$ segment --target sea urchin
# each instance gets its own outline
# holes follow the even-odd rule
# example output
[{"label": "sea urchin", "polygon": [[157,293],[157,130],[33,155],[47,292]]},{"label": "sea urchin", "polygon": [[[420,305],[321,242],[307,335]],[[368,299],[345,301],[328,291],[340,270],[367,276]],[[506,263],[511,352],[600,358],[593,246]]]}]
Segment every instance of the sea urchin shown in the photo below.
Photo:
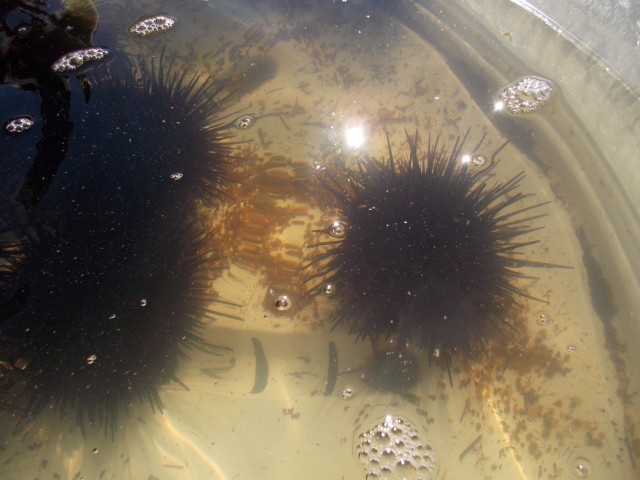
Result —
[{"label": "sea urchin", "polygon": [[[220,193],[230,150],[228,129],[220,118],[221,102],[215,81],[180,68],[142,61],[124,63],[118,75],[115,69],[91,77],[94,86],[89,104],[72,105],[74,125],[68,152],[59,167],[53,170],[39,202],[21,200],[28,189],[0,174],[0,190],[19,201],[1,208],[5,220],[0,227],[0,361],[5,369],[0,372],[0,405],[30,418],[47,409],[75,415],[80,426],[95,422],[115,431],[118,412],[139,399],[161,408],[158,386],[175,377],[177,362],[187,349],[197,347],[217,355],[222,349],[206,342],[197,331],[203,318],[216,316],[210,305],[216,301],[210,278],[225,266],[212,249],[211,232],[203,232],[197,216],[197,203],[214,204]],[[28,171],[30,155],[20,155],[22,172]]]},{"label": "sea urchin", "polygon": [[321,192],[329,192],[340,219],[321,232],[331,238],[316,244],[317,252],[308,263],[310,291],[321,292],[326,285],[334,286],[337,305],[335,324],[347,324],[358,339],[396,337],[401,345],[408,342],[436,357],[442,352],[448,363],[454,351],[470,353],[504,326],[508,326],[507,310],[518,296],[529,296],[514,283],[514,278],[526,276],[518,269],[525,266],[545,266],[518,258],[518,250],[534,242],[522,237],[535,229],[529,222],[539,216],[526,214],[540,205],[519,204],[527,195],[518,191],[524,174],[519,174],[505,182],[490,185],[488,172],[492,167],[476,169],[459,161],[464,140],[458,140],[450,152],[430,139],[426,154],[418,155],[418,133],[412,138],[407,134],[410,151],[409,158],[396,159],[389,144],[389,160],[381,161],[365,156],[353,170],[341,164],[330,165],[316,177]]}]

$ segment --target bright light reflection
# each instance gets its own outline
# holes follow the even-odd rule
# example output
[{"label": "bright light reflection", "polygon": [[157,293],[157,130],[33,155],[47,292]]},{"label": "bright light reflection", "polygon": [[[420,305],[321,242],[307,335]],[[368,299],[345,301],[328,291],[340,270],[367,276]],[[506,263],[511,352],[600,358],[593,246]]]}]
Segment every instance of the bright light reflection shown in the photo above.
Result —
[{"label": "bright light reflection", "polygon": [[354,148],[361,148],[364,144],[366,140],[364,129],[363,127],[350,127],[346,129],[345,136],[346,143],[349,147]]},{"label": "bright light reflection", "polygon": [[470,162],[471,160],[471,156],[468,154],[466,154],[461,157],[461,162],[464,164],[466,164]]},{"label": "bright light reflection", "polygon": [[494,111],[500,111],[504,109],[505,107],[504,102],[500,101],[496,101],[494,104]]}]

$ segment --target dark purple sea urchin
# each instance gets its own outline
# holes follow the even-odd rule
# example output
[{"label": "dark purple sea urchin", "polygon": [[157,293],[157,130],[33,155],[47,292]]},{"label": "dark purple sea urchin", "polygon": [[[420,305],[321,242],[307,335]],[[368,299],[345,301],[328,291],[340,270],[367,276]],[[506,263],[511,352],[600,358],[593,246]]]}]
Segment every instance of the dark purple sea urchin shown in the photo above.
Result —
[{"label": "dark purple sea urchin", "polygon": [[430,139],[425,155],[418,154],[418,133],[412,138],[408,135],[409,157],[399,159],[393,156],[389,145],[389,160],[381,161],[364,156],[353,170],[339,163],[329,167],[317,176],[320,192],[328,192],[340,220],[321,232],[332,238],[314,245],[318,250],[307,267],[311,273],[308,281],[312,291],[323,290],[329,283],[334,287],[337,306],[335,325],[346,324],[358,339],[375,339],[395,336],[400,345],[408,342],[436,357],[442,354],[448,364],[453,353],[459,351],[470,354],[502,327],[511,325],[507,320],[507,311],[517,297],[529,297],[513,280],[524,275],[520,267],[545,265],[518,258],[518,250],[535,242],[522,237],[535,229],[529,223],[540,215],[526,215],[538,205],[520,203],[527,195],[517,191],[525,174],[521,173],[506,181],[493,183],[486,169],[476,169],[459,161],[464,141],[458,140],[450,151]]},{"label": "dark purple sea urchin", "polygon": [[190,348],[201,348],[215,354],[223,350],[204,341],[198,331],[203,318],[216,316],[210,279],[225,265],[212,250],[211,233],[202,231],[197,216],[198,201],[213,205],[220,196],[230,152],[228,122],[221,120],[221,103],[215,81],[180,68],[142,61],[127,61],[91,76],[92,92],[90,103],[76,102],[71,109],[74,126],[69,139],[69,150],[58,167],[52,171],[38,203],[21,200],[31,186],[27,176],[33,152],[15,152],[16,163],[0,163],[0,190],[5,196],[0,213],[0,326],[0,408],[31,418],[48,408],[75,417],[79,426],[95,423],[115,431],[119,411],[138,401],[148,402],[155,408],[161,406],[157,387],[175,377],[178,359]]}]

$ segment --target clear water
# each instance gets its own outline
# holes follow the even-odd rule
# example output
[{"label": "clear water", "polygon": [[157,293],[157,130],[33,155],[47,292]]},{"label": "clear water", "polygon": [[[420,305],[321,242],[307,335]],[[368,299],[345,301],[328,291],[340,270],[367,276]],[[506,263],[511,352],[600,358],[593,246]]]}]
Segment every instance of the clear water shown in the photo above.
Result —
[{"label": "clear water", "polygon": [[[219,356],[195,350],[179,363],[176,376],[181,380],[161,386],[162,413],[152,411],[147,402],[134,403],[119,418],[115,438],[96,427],[82,432],[72,419],[45,412],[33,420],[16,423],[19,415],[8,411],[0,416],[0,478],[265,479],[298,478],[321,479],[419,478],[397,466],[389,477],[369,475],[358,454],[362,435],[391,415],[413,425],[421,442],[432,446],[436,463],[429,478],[635,478],[640,452],[634,392],[638,389],[637,356],[632,335],[637,334],[636,213],[627,206],[634,192],[611,159],[616,152],[602,151],[599,134],[589,129],[594,107],[582,105],[564,65],[556,73],[549,65],[561,60],[550,56],[523,65],[513,54],[523,40],[520,27],[535,20],[513,9],[510,30],[485,26],[471,15],[442,5],[427,7],[406,3],[344,0],[337,2],[137,2],[135,6],[99,2],[100,22],[93,44],[113,46],[132,55],[159,55],[162,50],[175,64],[231,83],[229,119],[249,114],[258,119],[250,129],[237,130],[232,182],[218,204],[198,209],[202,228],[218,232],[213,245],[228,260],[225,271],[211,273],[210,287],[223,302],[211,307],[225,314],[206,322],[203,337],[230,349]],[[451,384],[447,372],[419,354],[419,384],[404,392],[381,392],[362,379],[362,368],[373,354],[370,343],[357,343],[343,330],[330,331],[331,297],[305,301],[302,267],[311,256],[309,245],[334,216],[306,190],[308,170],[340,154],[353,155],[344,133],[353,126],[364,128],[367,153],[378,158],[386,155],[386,131],[396,152],[406,151],[405,130],[437,134],[449,144],[470,130],[469,152],[490,157],[506,139],[510,142],[499,154],[494,178],[508,178],[524,170],[522,190],[532,194],[531,202],[545,202],[542,229],[530,235],[539,242],[526,248],[527,259],[572,267],[532,270],[534,277],[520,285],[540,301],[520,299],[518,342],[490,344],[480,360],[454,363]],[[556,84],[555,98],[534,114],[513,116],[492,109],[499,91],[525,75],[542,75]],[[164,12],[178,20],[174,29],[142,39],[126,31],[139,17]],[[581,61],[595,71],[589,60],[548,30],[547,53],[558,43],[571,63]],[[336,386],[325,396],[333,365],[331,342],[338,354]],[[284,313],[274,308],[274,299],[286,292],[294,306]],[[255,378],[262,367],[254,338],[259,341],[269,366],[266,378]],[[38,119],[38,99],[15,89],[10,95],[23,95]],[[609,95],[619,101],[626,93],[614,84]],[[74,102],[82,98],[82,90],[73,83]]]}]

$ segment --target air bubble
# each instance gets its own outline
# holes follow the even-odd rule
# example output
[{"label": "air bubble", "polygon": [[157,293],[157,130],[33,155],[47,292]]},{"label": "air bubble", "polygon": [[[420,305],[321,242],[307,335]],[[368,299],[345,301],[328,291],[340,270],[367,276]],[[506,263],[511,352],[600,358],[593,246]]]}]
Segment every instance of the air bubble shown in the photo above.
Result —
[{"label": "air bubble", "polygon": [[147,299],[143,298],[141,298],[139,303],[141,307],[146,307],[148,303]]},{"label": "air bubble", "polygon": [[86,362],[88,365],[92,365],[96,362],[97,358],[98,357],[94,354],[91,355],[86,358]]},{"label": "air bubble", "polygon": [[543,78],[532,76],[521,78],[518,82],[503,89],[499,96],[501,106],[512,114],[529,113],[537,110],[549,101],[554,91],[554,87],[550,81]]},{"label": "air bubble", "polygon": [[256,120],[255,116],[251,115],[245,115],[236,119],[234,123],[236,128],[241,130],[245,130],[250,128],[255,124]]},{"label": "air bubble", "polygon": [[342,237],[345,235],[346,231],[345,225],[338,221],[334,221],[329,227],[327,231],[328,234],[334,237]]},{"label": "air bubble", "polygon": [[335,288],[334,284],[330,283],[324,283],[326,284],[322,285],[321,290],[323,295],[330,296],[334,294],[335,292]]},{"label": "air bubble", "polygon": [[391,467],[387,466],[383,466],[380,470],[380,479],[385,480],[396,480],[397,478],[394,473]]},{"label": "air bubble", "polygon": [[588,476],[589,470],[587,466],[584,464],[580,463],[576,465],[575,470],[577,476],[583,478]]},{"label": "air bubble", "polygon": [[88,61],[99,60],[103,58],[109,53],[107,49],[98,47],[83,49],[68,53],[59,58],[51,67],[53,71],[58,73],[77,69],[78,68]]},{"label": "air bubble", "polygon": [[389,439],[389,434],[385,431],[376,431],[372,437],[377,443],[382,445],[386,445]]},{"label": "air bubble", "polygon": [[182,179],[184,175],[180,172],[175,172],[170,175],[170,178],[175,181],[178,181]]},{"label": "air bubble", "polygon": [[571,353],[575,353],[576,351],[577,350],[575,345],[571,344],[567,346],[567,351]]},{"label": "air bubble", "polygon": [[175,25],[176,21],[175,19],[166,15],[161,14],[153,16],[145,17],[140,19],[129,28],[130,32],[141,37],[145,37],[152,34],[164,32],[170,29]]},{"label": "air bubble", "polygon": [[347,387],[342,390],[341,395],[343,399],[347,400],[353,397],[354,393],[353,389],[351,387]]},{"label": "air bubble", "polygon": [[394,467],[396,478],[404,479],[408,480],[417,478],[417,474],[416,470],[409,460],[403,459],[399,459]]},{"label": "air bubble", "polygon": [[34,124],[32,117],[28,116],[20,116],[22,117],[17,117],[10,120],[5,123],[4,127],[6,132],[13,134],[21,133],[31,128]]},{"label": "air bubble", "polygon": [[292,305],[292,303],[289,297],[285,294],[282,294],[277,296],[274,302],[274,305],[277,311],[286,311],[290,309]]},{"label": "air bubble", "polygon": [[390,448],[387,448],[382,451],[382,457],[386,459],[393,457],[394,460],[396,456],[396,455],[394,450]]},{"label": "air bubble", "polygon": [[[411,479],[429,480],[437,465],[432,446],[420,439],[417,430],[409,423],[399,418],[388,415],[382,422],[359,437],[359,442],[356,449],[366,472],[366,478]],[[431,455],[423,455],[423,451],[429,451]]]},{"label": "air bubble", "polygon": [[487,160],[485,156],[479,154],[475,154],[471,159],[471,162],[473,166],[479,167],[484,166],[487,162]]},{"label": "air bubble", "polygon": [[550,318],[547,313],[542,312],[538,312],[536,315],[536,320],[537,324],[541,326],[545,326],[549,324],[550,322]]}]

